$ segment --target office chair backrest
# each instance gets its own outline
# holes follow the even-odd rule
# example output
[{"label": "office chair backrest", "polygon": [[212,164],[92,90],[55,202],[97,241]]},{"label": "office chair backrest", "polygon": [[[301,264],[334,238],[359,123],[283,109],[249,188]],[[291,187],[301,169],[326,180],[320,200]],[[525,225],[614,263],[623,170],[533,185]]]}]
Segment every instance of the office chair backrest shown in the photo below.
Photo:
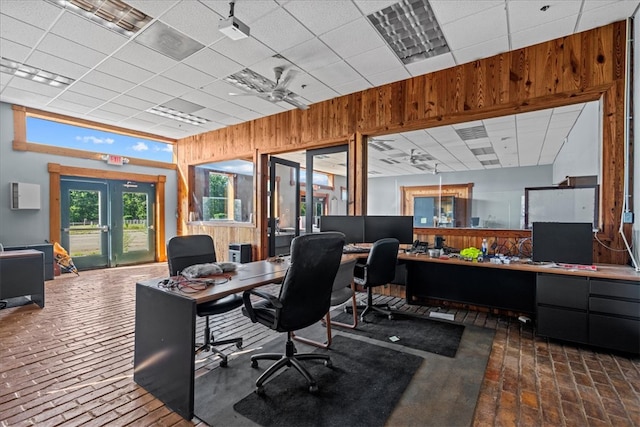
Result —
[{"label": "office chair backrest", "polygon": [[292,240],[290,266],[285,276],[280,292],[279,298],[283,306],[277,316],[278,331],[289,331],[301,329],[313,324],[322,318],[329,310],[333,283],[341,261],[343,247],[345,243],[344,234],[336,232],[320,232],[296,237]]},{"label": "office chair backrest", "polygon": [[216,257],[213,239],[208,235],[188,235],[186,236],[176,236],[170,239],[167,245],[167,253],[169,269],[169,275],[175,276],[186,267],[197,264],[210,263],[216,262]]},{"label": "office chair backrest", "polygon": [[369,287],[384,285],[394,280],[399,246],[399,241],[394,238],[384,238],[375,242],[371,248],[367,261],[367,281],[365,285]]},{"label": "office chair backrest", "polygon": [[335,291],[349,286],[353,280],[355,264],[357,263],[357,259],[352,259],[341,263],[335,277],[333,286],[332,290]]}]

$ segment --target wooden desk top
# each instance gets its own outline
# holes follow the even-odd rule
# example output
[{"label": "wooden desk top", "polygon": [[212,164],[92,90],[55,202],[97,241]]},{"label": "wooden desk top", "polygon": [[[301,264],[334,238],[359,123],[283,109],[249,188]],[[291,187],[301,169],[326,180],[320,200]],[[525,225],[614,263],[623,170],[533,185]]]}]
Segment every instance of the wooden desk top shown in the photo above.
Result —
[{"label": "wooden desk top", "polygon": [[181,297],[193,299],[198,304],[222,298],[228,295],[238,293],[264,285],[281,281],[289,265],[289,258],[282,258],[284,262],[257,261],[244,264],[240,264],[237,271],[218,276],[212,276],[211,279],[218,280],[222,280],[228,277],[230,279],[224,283],[212,285],[201,291],[183,292],[165,287],[161,284],[166,278],[160,278],[139,282],[140,285],[154,287],[165,292],[175,294]]},{"label": "wooden desk top", "polygon": [[459,265],[482,268],[490,268],[523,271],[529,271],[535,273],[543,273],[556,274],[619,280],[640,281],[640,272],[636,272],[632,267],[620,265],[601,264],[597,266],[597,271],[579,270],[575,270],[560,268],[555,268],[550,265],[538,265],[512,262],[511,264],[493,264],[489,262],[484,262],[480,263],[476,262],[466,261],[456,258],[443,259],[430,257],[426,254],[414,254],[402,253],[398,255],[398,259],[408,261],[415,261],[446,264]]}]

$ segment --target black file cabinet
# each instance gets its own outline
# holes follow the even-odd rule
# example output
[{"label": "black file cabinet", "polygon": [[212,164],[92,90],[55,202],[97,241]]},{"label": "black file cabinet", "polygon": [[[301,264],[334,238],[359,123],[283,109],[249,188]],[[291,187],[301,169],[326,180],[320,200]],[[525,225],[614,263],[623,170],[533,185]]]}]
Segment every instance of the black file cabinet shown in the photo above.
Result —
[{"label": "black file cabinet", "polygon": [[233,243],[229,245],[229,262],[248,263],[252,261],[252,251],[251,244]]},{"label": "black file cabinet", "polygon": [[537,274],[537,334],[543,336],[638,354],[640,353],[640,283],[621,280],[612,280],[573,276],[565,276],[554,274]]}]

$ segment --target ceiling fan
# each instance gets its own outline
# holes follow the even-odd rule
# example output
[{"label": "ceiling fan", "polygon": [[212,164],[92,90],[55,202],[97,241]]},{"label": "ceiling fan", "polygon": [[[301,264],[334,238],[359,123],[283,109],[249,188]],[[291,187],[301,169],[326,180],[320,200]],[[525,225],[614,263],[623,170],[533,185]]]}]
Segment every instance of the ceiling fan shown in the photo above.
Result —
[{"label": "ceiling fan", "polygon": [[236,96],[256,96],[274,103],[284,101],[302,110],[306,110],[310,107],[294,98],[298,96],[287,88],[298,71],[290,69],[283,78],[284,67],[274,67],[275,82],[274,82],[250,70],[246,69],[232,76],[226,80],[247,91],[242,93],[229,93],[229,95]]},{"label": "ceiling fan", "polygon": [[433,157],[427,154],[421,154],[415,149],[411,149],[410,154],[408,158],[409,163],[413,165],[424,162],[428,160],[433,160]]}]

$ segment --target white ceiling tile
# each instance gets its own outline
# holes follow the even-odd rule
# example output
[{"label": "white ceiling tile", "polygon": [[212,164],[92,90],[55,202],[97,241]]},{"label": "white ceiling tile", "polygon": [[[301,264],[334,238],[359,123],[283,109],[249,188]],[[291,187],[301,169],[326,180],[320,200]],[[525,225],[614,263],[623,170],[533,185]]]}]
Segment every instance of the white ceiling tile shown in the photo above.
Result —
[{"label": "white ceiling tile", "polygon": [[308,72],[312,71],[325,66],[329,64],[337,62],[341,60],[339,56],[325,45],[321,40],[314,38],[283,51],[281,54],[288,60],[300,68]]},{"label": "white ceiling tile", "polygon": [[89,68],[70,62],[58,57],[39,51],[34,51],[29,57],[26,63],[30,66],[43,69],[46,71],[58,74],[62,76],[74,79],[78,79],[89,70]]},{"label": "white ceiling tile", "polygon": [[241,92],[240,90],[228,83],[222,80],[219,80],[208,85],[202,88],[203,91],[221,99],[229,99],[229,93]]},{"label": "white ceiling tile", "polygon": [[318,69],[315,71],[314,75],[323,83],[335,89],[335,87],[361,78],[360,76],[353,68],[343,61]]},{"label": "white ceiling tile", "polygon": [[228,14],[221,15],[212,10],[201,2],[193,1],[186,1],[179,6],[168,11],[162,16],[160,20],[186,35],[205,45],[209,45],[225,36],[218,30],[218,24],[221,18],[226,18]]},{"label": "white ceiling tile", "polygon": [[508,34],[506,14],[503,6],[498,6],[483,11],[469,17],[463,18],[441,26],[442,31],[450,49],[455,50],[474,45],[498,38]]},{"label": "white ceiling tile", "polygon": [[125,92],[135,86],[135,84],[131,82],[103,73],[99,71],[91,71],[83,77],[82,81],[93,85],[111,89],[120,93]]},{"label": "white ceiling tile", "polygon": [[200,105],[207,107],[214,107],[224,102],[224,100],[218,97],[209,94],[201,90],[195,90],[182,95],[181,98],[187,101]]},{"label": "white ceiling tile", "polygon": [[512,49],[518,49],[540,43],[549,40],[562,37],[573,33],[573,29],[575,26],[577,16],[574,16],[547,23],[521,31],[514,32],[512,35]]},{"label": "white ceiling tile", "polygon": [[132,106],[128,106],[116,103],[111,102],[111,103],[104,104],[100,106],[100,110],[120,115],[123,116],[121,120],[127,117],[134,116],[139,113],[139,109]]},{"label": "white ceiling tile", "polygon": [[235,73],[245,68],[245,66],[211,49],[205,48],[183,61],[186,64],[192,67],[198,71],[218,78],[222,78]]},{"label": "white ceiling tile", "polygon": [[376,48],[386,46],[382,38],[366,18],[362,18],[357,20],[322,35],[320,39],[339,55],[343,58],[351,57]]},{"label": "white ceiling tile", "polygon": [[8,40],[31,47],[35,46],[45,33],[42,29],[36,27],[17,20],[9,16],[0,13],[0,38]]},{"label": "white ceiling tile", "polygon": [[[177,61],[138,43],[129,43],[113,55],[113,57],[125,62],[136,65],[155,74],[160,73],[178,63]],[[144,57],[144,62],[139,59]]]},{"label": "white ceiling tile", "polygon": [[11,88],[23,90],[30,92],[43,94],[45,96],[51,98],[58,96],[65,88],[57,88],[46,84],[40,83],[27,79],[16,77],[11,81],[10,86]]},{"label": "white ceiling tile", "polygon": [[261,116],[261,114],[241,106],[232,102],[224,102],[213,109],[219,111],[244,120],[253,120]]},{"label": "white ceiling tile", "polygon": [[121,125],[130,128],[138,130],[144,130],[148,129],[155,124],[155,122],[141,119],[137,115],[136,117],[128,118],[122,121]]},{"label": "white ceiling tile", "polygon": [[68,90],[59,95],[58,99],[93,108],[95,108],[104,103],[104,101],[100,99],[80,93],[74,92]]},{"label": "white ceiling tile", "polygon": [[397,3],[397,0],[355,0],[355,3],[360,10],[364,15],[368,15],[372,13],[383,9],[393,4]]},{"label": "white ceiling tile", "polygon": [[69,115],[70,113],[83,115],[90,111],[90,110],[94,108],[88,106],[68,101],[58,98],[49,103],[47,106],[60,111],[53,111]]},{"label": "white ceiling tile", "polygon": [[[264,59],[274,55],[276,52],[252,37],[233,41],[235,40],[224,38],[210,46],[211,49],[240,64],[244,67],[248,67]],[[210,73],[217,76],[218,73],[211,71]]]},{"label": "white ceiling tile", "polygon": [[[4,88],[0,94],[0,101],[9,103],[13,103],[26,106],[30,106],[36,108],[43,108],[51,99],[51,98],[40,93],[31,92],[21,89],[17,89],[9,86]],[[3,76],[6,74],[0,74]]]},{"label": "white ceiling tile", "polygon": [[162,76],[182,83],[192,88],[198,88],[217,80],[217,77],[202,72],[184,64],[180,63],[166,71],[162,75]]},{"label": "white ceiling tile", "polygon": [[455,60],[451,52],[447,53],[409,64],[405,66],[409,73],[413,76],[421,75],[444,69],[450,68],[456,65]]},{"label": "white ceiling tile", "polygon": [[353,3],[341,0],[328,0],[311,2],[307,0],[295,0],[285,3],[284,8],[292,15],[311,31],[316,35],[323,34],[342,25],[361,17],[361,13]]},{"label": "white ceiling tile", "polygon": [[92,97],[105,101],[109,100],[118,96],[119,92],[102,87],[97,86],[87,83],[83,81],[78,81],[69,87],[69,91],[78,93],[83,94],[91,94]]},{"label": "white ceiling tile", "polygon": [[453,53],[456,63],[460,65],[484,58],[490,57],[509,50],[509,40],[507,36],[505,36],[464,48],[455,50]]},{"label": "white ceiling tile", "polygon": [[191,88],[176,81],[166,78],[162,76],[156,76],[145,82],[142,86],[148,88],[153,89],[159,92],[171,95],[177,97],[185,93],[189,92]]},{"label": "white ceiling tile", "polygon": [[639,1],[622,0],[613,2],[599,1],[585,1],[585,5],[577,27],[577,31],[584,31],[621,20],[621,14],[625,17],[631,17],[638,6]]},{"label": "white ceiling tile", "polygon": [[[510,27],[513,32],[520,32],[534,27],[545,26],[550,23],[568,18],[573,18],[573,26],[569,29],[568,33],[572,33],[575,25],[577,16],[580,12],[582,1],[552,0],[528,0],[526,1],[513,1],[509,2],[508,11]],[[550,33],[549,37],[544,33],[544,39],[547,40],[554,38]],[[542,11],[543,6],[548,6],[547,11]]]},{"label": "white ceiling tile", "polygon": [[174,96],[163,93],[156,91],[152,89],[141,86],[137,86],[127,92],[127,95],[156,104],[160,104],[169,100]]},{"label": "white ceiling tile", "polygon": [[351,65],[354,69],[361,70],[364,77],[367,77],[374,74],[399,68],[404,68],[402,63],[392,51],[388,47],[384,46],[347,58],[345,61]]},{"label": "white ceiling tile", "polygon": [[5,39],[0,39],[0,48],[1,56],[8,59],[18,62],[24,62],[31,51],[30,48],[15,42]]},{"label": "white ceiling tile", "polygon": [[278,8],[261,18],[251,24],[251,37],[255,38],[275,51],[280,52],[305,41],[314,38],[314,35],[294,18],[284,9]]},{"label": "white ceiling tile", "polygon": [[56,35],[49,32],[38,45],[38,50],[50,53],[53,55],[71,62],[91,68],[107,57],[102,53]]},{"label": "white ceiling tile", "polygon": [[137,84],[147,80],[153,75],[153,73],[110,56],[95,69],[99,71]]},{"label": "white ceiling tile", "polygon": [[120,34],[105,28],[93,21],[88,20],[72,13],[67,12],[57,21],[51,30],[52,33],[90,48],[104,54],[110,54],[128,41],[128,38]]},{"label": "white ceiling tile", "polygon": [[[242,0],[235,3],[234,16],[242,22],[250,26],[257,20],[268,14],[280,6],[274,0]],[[201,0],[201,2],[221,16],[225,18],[229,16],[230,8],[229,1],[217,0]]]},{"label": "white ceiling tile", "polygon": [[122,95],[115,98],[111,100],[111,104],[112,103],[136,109],[138,111],[142,110],[146,110],[156,105],[156,103],[151,102],[143,100],[127,95]]},{"label": "white ceiling tile", "polygon": [[237,96],[232,98],[232,102],[247,109],[258,112],[264,115],[270,115],[280,113],[286,109],[278,103],[274,103],[265,100],[257,96]]},{"label": "white ceiling tile", "polygon": [[183,0],[127,0],[127,4],[154,18],[158,18],[165,13],[170,10],[176,5]]},{"label": "white ceiling tile", "polygon": [[505,1],[501,0],[430,0],[429,2],[440,26],[460,19],[478,14],[485,10],[499,6],[504,7]]},{"label": "white ceiling tile", "polygon": [[367,76],[367,80],[374,86],[380,86],[389,83],[407,79],[411,77],[406,68],[402,67],[398,67],[381,73],[378,73]]},{"label": "white ceiling tile", "polygon": [[[3,0],[0,9],[1,14],[15,18],[15,19],[45,30],[51,27],[51,26],[63,11],[63,9],[51,3],[40,1],[34,1],[25,6],[25,1],[11,1]],[[0,15],[0,26],[4,26],[5,22]]]},{"label": "white ceiling tile", "polygon": [[96,109],[87,114],[86,118],[95,120],[100,121],[104,121],[116,123],[127,118],[127,116],[122,115],[100,109]]},{"label": "white ceiling tile", "polygon": [[358,79],[345,83],[333,86],[335,87],[333,88],[341,94],[349,94],[364,90],[372,87],[372,85],[366,80],[362,78],[358,78]]}]

